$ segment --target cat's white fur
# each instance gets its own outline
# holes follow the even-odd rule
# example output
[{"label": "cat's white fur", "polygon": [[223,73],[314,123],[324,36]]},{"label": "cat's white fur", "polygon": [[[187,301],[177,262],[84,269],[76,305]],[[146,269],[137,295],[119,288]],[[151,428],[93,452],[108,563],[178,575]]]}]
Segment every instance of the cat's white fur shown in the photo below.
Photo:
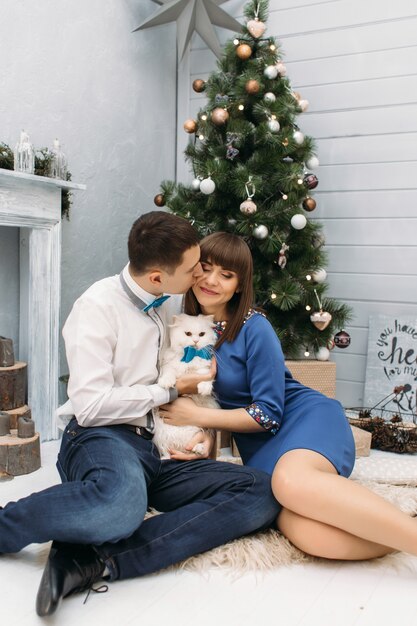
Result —
[{"label": "cat's white fur", "polygon": [[[185,374],[194,373],[208,373],[212,361],[196,356],[188,363],[182,362],[185,347],[190,346],[200,349],[214,345],[217,339],[214,329],[212,315],[205,315],[191,316],[183,313],[173,317],[173,322],[169,327],[170,346],[162,356],[160,377],[157,383],[166,388],[170,388],[175,385],[177,378]],[[154,411],[154,436],[153,441],[157,447],[162,458],[169,458],[169,449],[185,451],[185,447],[198,432],[203,429],[195,426],[175,426],[164,423],[157,411]],[[213,381],[203,381],[197,384],[198,393],[190,396],[199,407],[218,408],[218,404],[212,394]],[[202,454],[203,444],[197,444],[192,450],[198,454]]]}]

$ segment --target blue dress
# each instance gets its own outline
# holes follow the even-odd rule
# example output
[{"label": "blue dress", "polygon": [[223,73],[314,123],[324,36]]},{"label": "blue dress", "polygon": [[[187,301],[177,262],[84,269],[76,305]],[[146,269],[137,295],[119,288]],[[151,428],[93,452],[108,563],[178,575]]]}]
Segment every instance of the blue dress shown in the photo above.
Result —
[{"label": "blue dress", "polygon": [[355,447],[351,429],[342,407],[339,402],[303,385],[294,379],[285,365],[284,358],[279,340],[271,325],[263,315],[251,310],[234,342],[225,342],[216,350],[217,374],[214,388],[222,409],[245,408],[254,419],[264,428],[266,432],[246,433],[232,433],[244,463],[272,474],[276,463],[285,452],[295,449],[308,449],[321,454],[331,462],[339,474],[348,477],[352,471],[355,459]]}]

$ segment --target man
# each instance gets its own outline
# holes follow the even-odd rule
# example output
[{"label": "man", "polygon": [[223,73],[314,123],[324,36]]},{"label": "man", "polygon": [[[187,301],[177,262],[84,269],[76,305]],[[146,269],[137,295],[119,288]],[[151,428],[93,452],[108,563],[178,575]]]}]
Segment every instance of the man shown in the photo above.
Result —
[{"label": "man", "polygon": [[[278,506],[272,495],[268,475],[252,469],[205,459],[196,460],[193,454],[183,454],[184,461],[172,459],[161,461],[152,440],[152,410],[184,393],[194,393],[199,377],[182,377],[170,391],[157,385],[159,353],[165,342],[165,326],[179,309],[180,299],[174,295],[168,299],[162,293],[183,294],[201,274],[200,257],[197,234],[185,219],[160,211],[143,214],[133,225],[128,240],[129,262],[120,275],[98,281],[77,300],[63,329],[70,375],[68,393],[74,416],[64,431],[57,464],[63,483],[8,505],[0,512],[0,552],[15,552],[32,542],[53,542],[37,595],[36,613],[41,616],[54,613],[62,597],[88,589],[99,579],[115,580],[148,574],[250,532],[269,526],[277,516]],[[143,520],[149,505],[164,513]],[[207,458],[211,442],[209,435],[201,433]]]}]

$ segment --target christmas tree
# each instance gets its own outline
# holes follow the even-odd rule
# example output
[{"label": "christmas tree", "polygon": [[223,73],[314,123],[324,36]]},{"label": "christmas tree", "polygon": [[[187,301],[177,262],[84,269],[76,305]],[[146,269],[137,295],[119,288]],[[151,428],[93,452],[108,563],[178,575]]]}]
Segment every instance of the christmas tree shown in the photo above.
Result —
[{"label": "christmas tree", "polygon": [[193,136],[184,153],[192,167],[194,179],[189,186],[164,180],[161,185],[161,193],[155,197],[155,204],[169,207],[173,212],[190,220],[202,236],[217,231],[229,231],[240,235],[246,240],[252,252],[254,263],[255,304],[263,309],[279,336],[286,358],[295,358],[314,354],[325,361],[336,337],[336,346],[345,347],[349,342],[349,336],[341,329],[350,317],[350,308],[326,296],[326,256],[321,224],[308,218],[316,206],[312,191],[319,182],[313,171],[319,165],[313,140],[302,133],[296,122],[298,116],[308,108],[308,102],[292,91],[279,46],[273,37],[265,37],[268,0],[251,0],[245,7],[246,25],[242,27],[242,34],[226,44],[223,55],[207,81],[198,79],[193,82],[195,92],[205,92],[207,100],[196,119],[185,120],[184,130]]}]

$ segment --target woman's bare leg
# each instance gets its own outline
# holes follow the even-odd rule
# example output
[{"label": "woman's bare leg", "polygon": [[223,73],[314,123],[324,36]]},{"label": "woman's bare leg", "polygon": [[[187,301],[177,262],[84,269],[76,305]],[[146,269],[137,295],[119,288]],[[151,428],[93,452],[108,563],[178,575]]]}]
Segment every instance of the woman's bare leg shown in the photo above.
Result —
[{"label": "woman's bare leg", "polygon": [[393,552],[392,549],[352,535],[347,532],[321,522],[303,517],[287,509],[283,509],[277,520],[277,527],[291,543],[304,552],[311,555],[329,559],[352,560],[365,560],[380,557]]},{"label": "woman's bare leg", "polygon": [[309,450],[300,449],[287,452],[277,463],[272,478],[272,487],[274,494],[283,507],[302,517],[320,522],[372,543],[417,555],[417,521],[374,493],[355,482],[338,475],[333,465],[324,456]]}]

